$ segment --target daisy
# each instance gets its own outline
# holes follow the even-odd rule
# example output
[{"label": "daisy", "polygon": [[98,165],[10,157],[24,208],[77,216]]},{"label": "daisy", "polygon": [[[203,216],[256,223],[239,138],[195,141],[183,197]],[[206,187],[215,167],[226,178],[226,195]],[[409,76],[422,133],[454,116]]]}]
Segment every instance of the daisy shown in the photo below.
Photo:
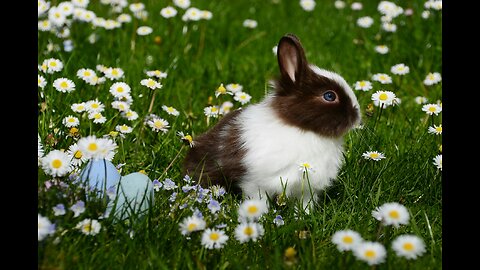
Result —
[{"label": "daisy", "polygon": [[370,159],[376,161],[378,161],[385,158],[384,154],[377,151],[368,151],[362,154],[362,156],[366,159]]},{"label": "daisy", "polygon": [[124,124],[122,125],[118,125],[115,127],[115,131],[116,129],[117,131],[122,133],[125,134],[131,133],[133,129],[129,126]]},{"label": "daisy", "polygon": [[333,236],[332,237],[332,242],[337,245],[336,246],[338,250],[342,252],[345,251],[352,250],[359,244],[363,242],[363,240],[359,233],[355,231],[351,230],[341,230],[336,232],[335,232]]},{"label": "daisy", "polygon": [[167,18],[171,18],[176,16],[177,14],[177,10],[173,7],[172,6],[168,6],[166,7],[161,9],[160,13],[162,17]]},{"label": "daisy", "polygon": [[234,106],[232,102],[228,101],[225,101],[220,107],[220,114],[224,115],[225,114],[229,113],[233,107]]},{"label": "daisy", "polygon": [[368,28],[372,25],[374,21],[371,17],[367,16],[362,17],[358,18],[357,23],[357,25],[363,28]]},{"label": "daisy", "polygon": [[284,225],[284,221],[282,216],[281,215],[277,215],[274,219],[273,222],[277,227],[282,226]]},{"label": "daisy", "polygon": [[177,134],[180,138],[182,141],[187,142],[190,147],[193,147],[195,143],[194,142],[192,136],[188,134],[186,136],[183,132],[179,131],[178,133],[177,131]]},{"label": "daisy", "polygon": [[423,240],[419,236],[408,234],[404,234],[406,235],[401,235],[395,238],[392,242],[392,248],[395,252],[398,257],[404,257],[409,260],[411,259],[415,259],[419,256],[423,255],[425,251],[425,245]]},{"label": "daisy", "polygon": [[65,126],[69,128],[73,127],[77,127],[79,124],[79,119],[76,117],[70,115],[64,118],[63,118],[62,122]]},{"label": "daisy", "polygon": [[38,86],[39,88],[44,89],[44,86],[45,88],[47,82],[46,81],[44,77],[38,74],[37,73],[38,81]]},{"label": "daisy", "polygon": [[430,11],[426,10],[421,13],[421,17],[424,19],[428,19],[430,15]]},{"label": "daisy", "polygon": [[99,152],[97,158],[107,160],[111,162],[116,152],[117,146],[117,145],[112,139],[108,138],[101,138],[98,140],[101,147],[100,146]]},{"label": "daisy", "polygon": [[436,104],[426,104],[422,106],[422,111],[426,112],[429,115],[433,115],[433,114],[437,115],[442,111],[442,107]]},{"label": "daisy", "polygon": [[207,10],[202,10],[201,13],[201,18],[206,20],[210,20],[213,16],[212,12],[211,12]]},{"label": "daisy", "polygon": [[197,21],[201,19],[202,15],[202,11],[197,8],[193,7],[191,7],[186,10],[184,15],[182,16],[182,20],[187,21]]},{"label": "daisy", "polygon": [[39,17],[45,13],[50,7],[50,2],[47,2],[43,0],[38,0],[38,17]]},{"label": "daisy", "polygon": [[429,127],[428,130],[428,131],[430,134],[441,135],[442,133],[442,126],[441,124],[438,126],[434,125]]},{"label": "daisy", "polygon": [[78,70],[76,74],[78,78],[79,78],[87,82],[91,80],[92,80],[93,77],[97,75],[96,74],[94,70],[87,68],[82,68]]},{"label": "daisy", "polygon": [[93,11],[87,10],[81,14],[80,20],[86,22],[91,22],[96,18],[96,14]]},{"label": "daisy", "polygon": [[354,10],[362,10],[363,8],[363,4],[359,2],[353,2],[351,5],[351,9]]},{"label": "daisy", "polygon": [[127,112],[122,113],[122,114],[126,119],[130,121],[133,121],[139,118],[138,113],[132,110],[128,110]]},{"label": "daisy", "polygon": [[120,23],[127,23],[132,21],[132,19],[130,15],[128,14],[122,13],[124,14],[120,14],[117,18],[116,21]]},{"label": "daisy", "polygon": [[93,219],[94,220],[90,219],[87,218],[77,224],[75,228],[80,230],[83,234],[88,235],[94,235],[98,234],[101,228],[101,225],[97,220]]},{"label": "daisy", "polygon": [[42,20],[38,21],[38,29],[41,31],[50,31],[52,28],[51,22],[48,20]]},{"label": "daisy", "polygon": [[91,0],[71,0],[71,2],[75,7],[86,8],[88,5],[90,1]]},{"label": "daisy", "polygon": [[89,119],[93,120],[93,123],[100,124],[101,124],[105,123],[107,119],[106,118],[101,112],[91,112],[88,116]]},{"label": "daisy", "polygon": [[212,248],[218,249],[222,248],[227,241],[229,237],[227,236],[223,230],[212,229],[208,228],[203,232],[201,240],[201,244],[208,249],[214,249]]},{"label": "daisy", "polygon": [[397,228],[401,225],[405,225],[409,223],[410,216],[408,211],[406,207],[396,202],[386,203],[372,211],[372,216],[376,219],[380,221],[385,225],[392,225]]},{"label": "daisy", "polygon": [[92,76],[91,79],[87,80],[86,82],[90,85],[97,85],[102,84],[106,81],[106,77],[98,77],[96,74]]},{"label": "daisy", "polygon": [[134,3],[129,5],[130,12],[131,10],[133,13],[144,10],[145,9],[145,5],[143,3],[139,2],[138,3]]},{"label": "daisy", "polygon": [[216,89],[215,93],[215,97],[217,97],[223,94],[226,94],[227,93],[227,89],[224,86],[222,82],[221,85]]},{"label": "daisy", "polygon": [[355,90],[358,90],[367,91],[371,89],[372,89],[372,83],[369,81],[361,80],[363,81],[357,81],[355,84]]},{"label": "daisy", "polygon": [[65,15],[65,16],[69,16],[73,14],[74,6],[72,3],[67,1],[68,2],[63,2],[59,3],[57,7],[59,11]]},{"label": "daisy", "polygon": [[91,136],[83,137],[79,139],[77,143],[79,148],[79,151],[88,159],[95,158],[99,158],[100,154],[100,151],[103,146],[101,140],[96,138],[96,136],[92,135]]},{"label": "daisy", "polygon": [[308,162],[304,162],[299,164],[299,170],[305,173],[312,171],[314,171],[314,170],[310,163]]},{"label": "daisy", "polygon": [[382,24],[382,29],[388,32],[396,32],[397,28],[397,26],[395,24],[386,22]]},{"label": "daisy", "polygon": [[164,86],[162,84],[150,78],[146,79],[144,79],[140,81],[140,84],[149,88],[152,90],[157,89],[157,88],[160,89]]},{"label": "daisy", "polygon": [[425,97],[421,96],[417,96],[416,98],[415,96],[415,102],[418,104],[423,104],[428,102],[428,99]]},{"label": "daisy", "polygon": [[300,0],[300,6],[306,11],[312,11],[315,7],[316,4],[314,0]]},{"label": "daisy", "polygon": [[433,159],[434,162],[433,163],[438,169],[442,170],[442,154],[435,156]]},{"label": "daisy", "polygon": [[116,80],[122,78],[124,75],[124,71],[120,68],[115,68],[109,67],[104,71],[105,77],[111,80]]},{"label": "daisy", "polygon": [[231,83],[226,85],[226,89],[230,94],[234,94],[238,92],[241,92],[243,90],[243,86],[237,83]]},{"label": "daisy", "polygon": [[211,106],[204,108],[204,114],[208,117],[213,117],[215,118],[219,116],[220,111],[218,107],[219,106]]},{"label": "daisy", "polygon": [[380,90],[380,91],[375,92],[372,96],[371,99],[374,103],[375,106],[380,106],[387,107],[393,105],[396,96],[393,92]]},{"label": "daisy", "polygon": [[159,70],[152,70],[150,71],[146,71],[147,76],[152,77],[156,77],[160,79],[165,78],[169,75],[165,72],[163,72]]},{"label": "daisy", "polygon": [[432,73],[428,73],[428,74],[423,82],[424,84],[428,86],[438,83],[442,80],[440,73],[436,72]]},{"label": "daisy", "polygon": [[353,250],[354,255],[358,259],[366,262],[370,265],[374,265],[382,263],[385,259],[387,254],[386,251],[385,247],[381,244],[377,242],[372,242],[366,241],[368,242],[363,242],[357,245]]},{"label": "daisy", "polygon": [[235,92],[234,100],[238,101],[243,105],[247,103],[251,100],[251,96],[248,94],[244,92],[237,92],[236,94]]},{"label": "daisy", "polygon": [[71,161],[72,165],[73,166],[78,167],[80,166],[88,160],[83,154],[78,145],[78,143],[74,143],[68,148],[67,153]]},{"label": "daisy", "polygon": [[247,28],[252,28],[252,29],[257,27],[258,24],[256,20],[248,19],[246,19],[245,21],[244,19],[243,26]]},{"label": "daisy", "polygon": [[162,109],[170,115],[177,116],[179,115],[179,112],[174,108],[170,106],[163,105],[162,108]]},{"label": "daisy", "polygon": [[47,68],[46,72],[50,74],[54,73],[55,72],[60,72],[63,68],[63,63],[59,60],[54,58],[51,58],[44,60],[44,64],[45,63]]},{"label": "daisy", "polygon": [[346,5],[344,1],[338,0],[334,2],[334,4],[335,8],[340,9],[346,8],[345,7]]},{"label": "daisy", "polygon": [[109,92],[116,98],[121,98],[126,96],[130,94],[131,88],[129,85],[124,82],[116,82],[110,87]]},{"label": "daisy", "polygon": [[391,77],[387,74],[381,73],[377,73],[372,76],[372,79],[375,81],[377,81],[383,84],[388,84],[392,83],[392,81]]},{"label": "daisy", "polygon": [[267,207],[266,201],[254,199],[250,199],[242,202],[239,207],[238,212],[239,216],[239,220],[248,220],[252,221],[257,220],[264,214],[268,211],[268,205]]},{"label": "daisy", "polygon": [[66,21],[66,17],[58,7],[53,7],[48,10],[48,18],[50,22],[54,25],[58,27],[60,27],[64,25]]},{"label": "daisy", "polygon": [[168,130],[169,126],[169,122],[161,118],[156,118],[156,117],[152,119],[147,121],[147,125],[151,127],[153,131],[157,132],[161,131],[165,134]]},{"label": "daisy", "polygon": [[264,233],[264,229],[262,225],[258,223],[254,222],[246,222],[238,225],[235,229],[235,237],[240,243],[244,243],[249,241],[251,240],[255,242],[258,238],[262,237]]},{"label": "daisy", "polygon": [[42,167],[45,172],[50,175],[56,177],[60,177],[65,175],[70,172],[72,168],[71,163],[69,157],[65,152],[58,150],[51,150],[47,155],[42,158]]},{"label": "daisy", "polygon": [[190,5],[191,4],[190,0],[173,0],[173,3],[174,5],[183,9],[187,9]]},{"label": "daisy", "polygon": [[139,35],[143,36],[151,34],[153,31],[153,29],[151,27],[147,26],[141,26],[137,28],[136,33]]},{"label": "daisy", "polygon": [[84,201],[80,200],[75,203],[75,204],[70,207],[70,210],[74,212],[74,217],[77,217],[84,212],[85,212],[85,205]]},{"label": "daisy", "polygon": [[52,224],[48,218],[41,216],[43,215],[38,214],[38,241],[42,241],[46,237],[49,235],[53,234],[55,229],[54,224]]},{"label": "daisy", "polygon": [[52,208],[52,209],[54,212],[54,216],[61,216],[66,214],[65,206],[62,204],[57,204],[57,205]]},{"label": "daisy", "polygon": [[402,8],[398,6],[394,3],[389,1],[382,1],[378,4],[377,9],[381,14],[394,18],[403,13],[403,8]]},{"label": "daisy", "polygon": [[96,99],[94,100],[90,100],[86,102],[85,103],[85,107],[87,112],[92,113],[96,113],[103,112],[105,107],[105,105]]},{"label": "daisy", "polygon": [[402,63],[395,65],[391,67],[391,71],[393,74],[400,75],[404,75],[408,73],[409,73],[409,67]]},{"label": "daisy", "polygon": [[112,107],[112,108],[116,109],[122,112],[126,112],[130,110],[130,106],[127,102],[121,101],[114,101],[111,103]]},{"label": "daisy", "polygon": [[389,48],[385,45],[379,45],[375,46],[375,51],[381,54],[387,54],[389,52]]},{"label": "daisy", "polygon": [[199,231],[204,230],[206,226],[206,222],[201,218],[198,217],[194,215],[192,215],[192,216],[184,218],[182,222],[179,224],[182,235],[187,235],[195,231]]},{"label": "daisy", "polygon": [[80,113],[86,111],[87,107],[86,108],[86,103],[84,102],[80,102],[82,103],[75,103],[71,105],[71,109],[75,112]]}]

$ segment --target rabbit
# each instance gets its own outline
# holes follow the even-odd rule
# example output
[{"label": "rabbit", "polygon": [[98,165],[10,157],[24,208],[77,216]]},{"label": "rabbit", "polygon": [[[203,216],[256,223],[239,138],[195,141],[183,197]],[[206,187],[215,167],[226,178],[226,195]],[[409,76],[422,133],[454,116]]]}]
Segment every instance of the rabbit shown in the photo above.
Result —
[{"label": "rabbit", "polygon": [[[270,85],[273,89],[262,101],[228,113],[209,130],[193,139],[194,145],[185,155],[184,166],[185,173],[200,182],[201,186],[220,185],[233,194],[243,194],[246,198],[266,200],[282,194],[298,198],[304,209],[308,212],[318,197],[318,193],[328,187],[336,177],[343,162],[343,136],[350,130],[360,124],[361,116],[357,98],[347,82],[338,74],[308,63],[302,46],[298,38],[292,34],[286,34],[280,40],[277,47],[277,57],[280,74],[278,78],[270,81]],[[311,166],[307,173],[309,178],[305,177],[303,162],[307,162]]]}]

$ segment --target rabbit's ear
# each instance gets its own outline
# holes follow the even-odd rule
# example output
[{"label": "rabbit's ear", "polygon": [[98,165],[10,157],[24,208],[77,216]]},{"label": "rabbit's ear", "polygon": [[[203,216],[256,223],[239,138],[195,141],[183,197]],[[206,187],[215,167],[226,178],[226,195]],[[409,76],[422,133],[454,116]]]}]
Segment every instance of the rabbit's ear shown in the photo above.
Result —
[{"label": "rabbit's ear", "polygon": [[289,80],[294,83],[300,78],[305,71],[308,66],[307,60],[306,60],[303,48],[298,39],[295,35],[291,34],[287,34],[280,39],[277,49],[277,57],[280,70],[282,78]]}]

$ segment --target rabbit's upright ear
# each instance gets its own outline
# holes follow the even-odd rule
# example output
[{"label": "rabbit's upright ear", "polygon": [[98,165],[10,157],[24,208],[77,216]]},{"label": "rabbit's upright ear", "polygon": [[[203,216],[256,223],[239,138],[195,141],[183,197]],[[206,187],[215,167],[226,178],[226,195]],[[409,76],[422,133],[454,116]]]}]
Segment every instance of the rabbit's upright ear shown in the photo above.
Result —
[{"label": "rabbit's upright ear", "polygon": [[296,36],[292,34],[287,34],[280,39],[277,49],[277,57],[280,70],[282,78],[293,83],[299,80],[308,67],[308,64],[305,55],[304,50],[300,42]]}]

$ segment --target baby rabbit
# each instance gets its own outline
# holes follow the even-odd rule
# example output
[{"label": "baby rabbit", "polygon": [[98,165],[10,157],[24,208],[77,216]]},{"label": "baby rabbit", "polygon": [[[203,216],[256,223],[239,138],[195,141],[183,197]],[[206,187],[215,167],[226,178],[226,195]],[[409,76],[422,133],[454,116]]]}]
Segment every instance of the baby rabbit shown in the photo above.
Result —
[{"label": "baby rabbit", "polygon": [[[247,197],[266,200],[267,196],[273,197],[285,191],[285,195],[299,198],[305,208],[310,207],[318,192],[326,188],[336,177],[343,160],[343,135],[359,123],[361,118],[357,98],[345,80],[337,74],[308,63],[301,43],[295,35],[287,34],[280,39],[277,52],[280,77],[270,82],[274,91],[268,95],[259,103],[228,113],[210,130],[194,139],[194,145],[186,155],[184,166],[186,172],[203,186],[219,184],[234,193],[242,193]],[[306,167],[305,161],[312,167],[307,171],[308,179],[304,174]]]}]

